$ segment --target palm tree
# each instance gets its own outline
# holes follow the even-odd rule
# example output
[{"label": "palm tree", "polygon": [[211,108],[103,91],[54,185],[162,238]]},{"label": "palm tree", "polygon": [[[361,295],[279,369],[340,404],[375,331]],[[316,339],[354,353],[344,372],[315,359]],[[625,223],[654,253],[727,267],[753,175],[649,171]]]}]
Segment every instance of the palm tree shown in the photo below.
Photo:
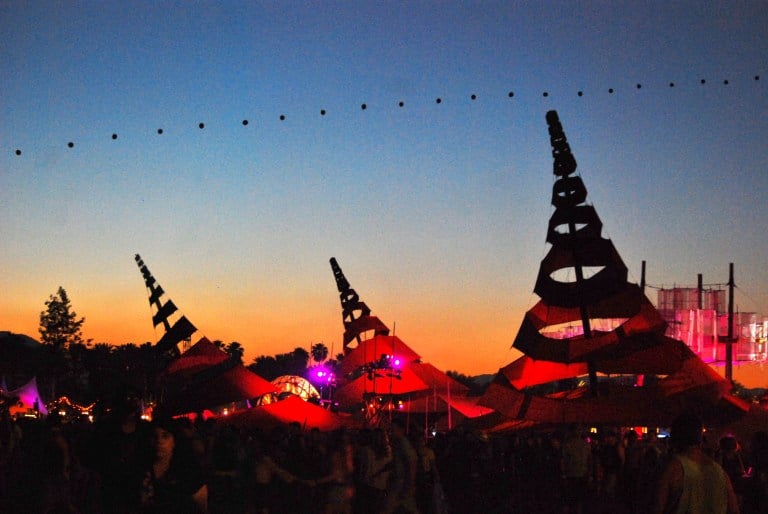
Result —
[{"label": "palm tree", "polygon": [[311,352],[312,358],[316,363],[320,363],[326,360],[328,356],[329,351],[326,345],[322,342],[318,342],[311,346]]},{"label": "palm tree", "polygon": [[228,344],[224,349],[231,357],[236,359],[242,363],[244,351],[244,349],[239,342],[233,341]]}]

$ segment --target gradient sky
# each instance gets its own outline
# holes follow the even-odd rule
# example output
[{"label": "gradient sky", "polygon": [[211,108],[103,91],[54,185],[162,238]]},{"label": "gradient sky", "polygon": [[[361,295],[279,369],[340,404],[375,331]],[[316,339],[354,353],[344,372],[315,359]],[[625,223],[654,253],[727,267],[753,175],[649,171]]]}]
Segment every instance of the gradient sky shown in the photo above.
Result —
[{"label": "gradient sky", "polygon": [[545,112],[557,109],[594,206],[637,283],[642,259],[648,261],[647,281],[654,285],[695,285],[698,272],[706,283],[727,282],[728,262],[735,262],[738,310],[768,314],[768,144],[768,2],[747,2],[291,2],[2,2],[0,13],[0,329],[37,336],[39,314],[47,297],[63,285],[84,322],[84,337],[114,343],[156,341],[145,286],[132,256],[139,252],[171,298],[208,338],[242,342],[248,360],[321,341],[340,352],[342,328],[339,300],[328,259],[335,255],[353,287],[383,321],[433,365],[470,374],[494,372],[518,355],[510,347],[524,313],[538,299],[531,291],[543,256],[553,175]]}]

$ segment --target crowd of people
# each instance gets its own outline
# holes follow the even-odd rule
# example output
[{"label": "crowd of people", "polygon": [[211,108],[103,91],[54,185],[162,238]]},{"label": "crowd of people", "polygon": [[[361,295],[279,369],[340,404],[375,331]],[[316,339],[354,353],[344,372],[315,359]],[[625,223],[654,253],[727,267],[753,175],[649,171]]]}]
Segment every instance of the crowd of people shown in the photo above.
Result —
[{"label": "crowd of people", "polygon": [[[705,439],[695,419],[685,419],[672,426],[672,440],[609,429],[587,434],[579,427],[491,435],[461,428],[439,435],[395,417],[387,427],[325,432],[304,429],[296,423],[267,430],[236,428],[216,420],[195,422],[158,415],[151,423],[142,420],[135,409],[115,409],[95,422],[62,423],[54,414],[43,420],[0,419],[0,512],[81,513],[150,513],[199,512],[258,514],[457,513],[612,513],[723,512],[747,514],[768,513],[768,433],[758,431],[744,446],[730,435],[713,442]],[[693,510],[704,500],[708,510]]]}]

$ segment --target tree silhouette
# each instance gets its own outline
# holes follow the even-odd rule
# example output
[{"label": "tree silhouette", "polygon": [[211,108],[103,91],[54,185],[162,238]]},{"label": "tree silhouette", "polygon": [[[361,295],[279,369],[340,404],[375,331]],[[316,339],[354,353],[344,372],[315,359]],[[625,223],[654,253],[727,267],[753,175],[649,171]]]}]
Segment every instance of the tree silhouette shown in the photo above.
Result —
[{"label": "tree silhouette", "polygon": [[254,358],[253,363],[248,366],[250,370],[264,378],[271,381],[280,376],[287,375],[294,375],[303,376],[306,372],[309,359],[309,354],[304,348],[296,347],[293,352],[285,353],[274,356],[258,356]]},{"label": "tree silhouette", "polygon": [[81,328],[86,318],[77,319],[77,315],[71,308],[71,304],[65,289],[60,286],[56,294],[50,295],[49,300],[45,302],[46,309],[40,313],[40,323],[39,330],[42,343],[52,345],[55,349],[67,348],[74,343],[83,343]]},{"label": "tree silhouette", "polygon": [[311,354],[312,358],[316,363],[320,363],[324,361],[328,358],[329,351],[326,345],[322,342],[318,342],[311,346]]},{"label": "tree silhouette", "polygon": [[239,342],[233,341],[228,344],[224,349],[231,357],[236,359],[242,363],[244,351],[244,349]]},{"label": "tree silhouette", "polygon": [[[44,348],[44,364],[45,376],[49,379],[50,395],[51,399],[56,397],[57,384],[61,384],[72,393],[80,393],[83,381],[88,379],[83,376],[83,369],[80,358],[85,348],[81,330],[85,317],[78,319],[76,313],[72,310],[70,301],[64,288],[60,286],[55,295],[50,295],[49,300],[45,302],[46,309],[40,313],[40,322],[39,331]],[[78,358],[75,363],[70,352],[71,347]]]}]

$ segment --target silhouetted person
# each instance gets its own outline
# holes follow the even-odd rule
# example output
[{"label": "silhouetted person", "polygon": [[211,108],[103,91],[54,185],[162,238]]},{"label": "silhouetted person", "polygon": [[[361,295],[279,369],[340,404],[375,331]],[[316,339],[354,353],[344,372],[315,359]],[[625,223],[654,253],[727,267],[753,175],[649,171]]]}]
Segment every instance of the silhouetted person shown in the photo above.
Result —
[{"label": "silhouetted person", "polygon": [[588,490],[591,461],[591,449],[578,427],[573,425],[562,443],[562,474],[564,482],[563,487],[564,512],[574,512],[578,514],[583,513],[583,506]]},{"label": "silhouetted person", "polygon": [[268,514],[272,511],[273,503],[272,498],[274,491],[274,477],[289,483],[295,481],[296,477],[277,464],[267,452],[261,438],[254,438],[250,445],[250,455],[252,471],[245,488],[249,497],[247,514]]},{"label": "silhouetted person", "polygon": [[736,496],[729,478],[720,465],[702,451],[702,422],[695,416],[683,413],[674,421],[671,428],[671,441],[675,452],[663,472],[657,486],[654,514],[674,513],[679,514],[737,514],[739,510]]},{"label": "silhouetted person", "polygon": [[150,437],[150,428],[148,423],[140,419],[138,401],[130,392],[122,391],[117,394],[113,402],[111,411],[103,418],[98,420],[95,437],[96,454],[92,456],[94,466],[101,478],[101,505],[105,513],[123,513],[134,512],[138,507],[138,500],[136,492],[141,480],[141,473],[147,463]]},{"label": "silhouetted person", "polygon": [[416,486],[416,497],[418,506],[423,514],[433,514],[435,511],[435,489],[436,485],[439,481],[439,476],[436,464],[436,454],[427,444],[426,438],[420,435],[415,441],[417,457]]},{"label": "silhouetted person", "polygon": [[623,468],[625,457],[624,448],[617,438],[616,432],[609,430],[605,432],[598,451],[598,459],[602,474],[601,487],[600,491],[603,497],[608,500],[615,500],[620,475]]},{"label": "silhouetted person", "polygon": [[416,504],[415,495],[417,460],[417,454],[405,434],[405,425],[402,420],[394,419],[391,426],[392,467],[390,473],[386,499],[381,514],[391,514],[400,509],[405,512],[414,513],[419,512]]}]

